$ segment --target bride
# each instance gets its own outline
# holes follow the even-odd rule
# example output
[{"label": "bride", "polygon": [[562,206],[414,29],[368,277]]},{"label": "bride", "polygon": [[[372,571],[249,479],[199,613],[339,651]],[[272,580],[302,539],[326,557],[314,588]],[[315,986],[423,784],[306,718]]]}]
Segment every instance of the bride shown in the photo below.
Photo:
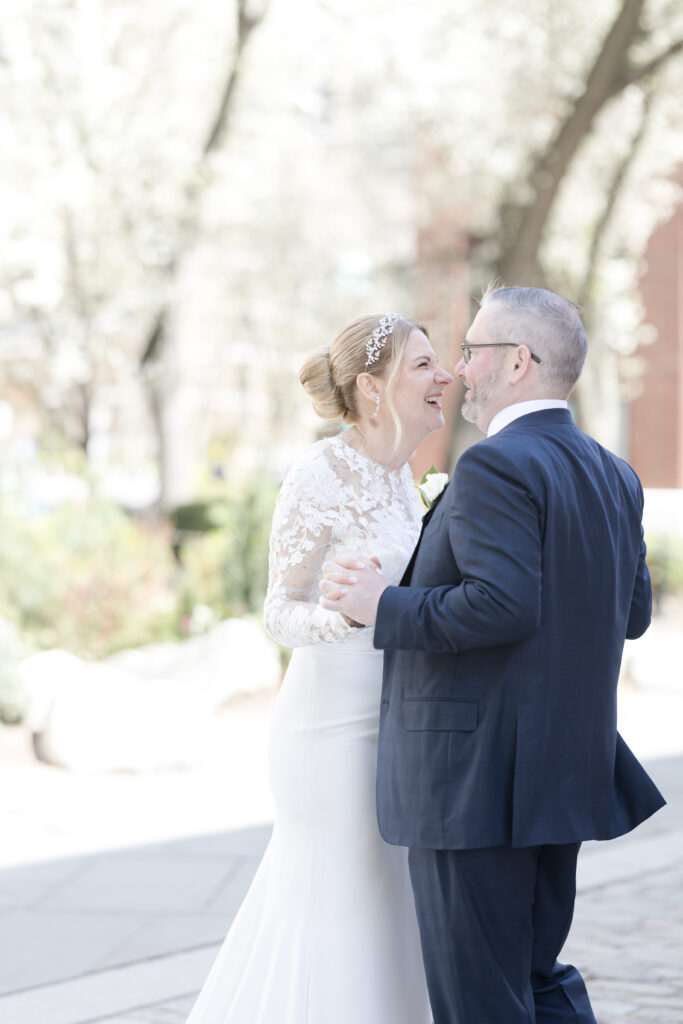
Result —
[{"label": "bride", "polygon": [[440,365],[423,327],[394,313],[358,319],[338,333],[330,347],[308,357],[299,376],[320,417],[344,419],[350,429],[318,442],[301,456],[286,476],[275,509],[270,546],[270,578],[264,613],[267,630],[277,642],[295,648],[275,706],[270,739],[269,768],[275,807],[273,836],[252,884],[188,1019],[188,1024],[428,1024],[431,1018],[405,848],[386,845],[379,835],[375,811],[375,772],[383,655],[372,647],[372,631],[317,605],[322,563],[344,547],[377,561],[389,583],[398,584],[420,533],[421,511],[407,460],[424,436],[444,426],[440,397],[452,378]]}]

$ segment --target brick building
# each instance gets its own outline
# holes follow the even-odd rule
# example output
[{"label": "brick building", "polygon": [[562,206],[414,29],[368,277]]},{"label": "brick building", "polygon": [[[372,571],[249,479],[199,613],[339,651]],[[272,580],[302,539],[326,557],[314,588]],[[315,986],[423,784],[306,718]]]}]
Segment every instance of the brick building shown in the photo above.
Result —
[{"label": "brick building", "polygon": [[641,393],[629,407],[629,458],[646,488],[683,488],[683,203],[678,206],[671,219],[654,232],[646,251],[646,269],[641,280],[641,295],[646,309],[646,319],[657,330],[657,341],[652,345],[643,346],[637,351],[645,365]]}]

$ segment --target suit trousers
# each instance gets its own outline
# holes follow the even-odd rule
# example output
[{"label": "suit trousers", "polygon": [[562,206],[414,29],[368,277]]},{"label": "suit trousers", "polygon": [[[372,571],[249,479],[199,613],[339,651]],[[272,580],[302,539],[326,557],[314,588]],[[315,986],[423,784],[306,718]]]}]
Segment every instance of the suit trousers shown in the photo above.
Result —
[{"label": "suit trousers", "polygon": [[434,1024],[596,1024],[583,978],[573,966],[559,964],[556,960],[570,930],[576,891],[576,864],[580,843],[522,848],[500,847],[465,850],[410,849],[409,861]]}]

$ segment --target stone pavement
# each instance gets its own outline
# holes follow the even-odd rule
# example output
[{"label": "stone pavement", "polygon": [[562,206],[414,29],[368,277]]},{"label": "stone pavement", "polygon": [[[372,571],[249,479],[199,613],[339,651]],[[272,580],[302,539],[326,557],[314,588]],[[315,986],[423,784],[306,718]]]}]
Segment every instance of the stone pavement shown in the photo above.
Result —
[{"label": "stone pavement", "polygon": [[[184,1024],[196,994],[249,883],[268,838],[270,810],[264,767],[268,717],[273,694],[234,703],[218,722],[202,771],[136,776],[94,776],[61,771],[34,762],[22,730],[6,730],[0,736],[0,1023],[10,1024]],[[587,979],[600,1024],[683,1024],[683,688],[624,690],[619,701],[622,732],[669,799],[669,806],[631,835],[609,844],[586,844],[580,858],[578,910],[564,957],[578,964]]]},{"label": "stone pavement", "polygon": [[637,1021],[643,1024],[682,1024],[683,1015],[683,757],[647,762],[650,772],[668,798],[670,804],[631,835],[608,844],[585,844],[579,863],[579,891],[574,922],[562,958],[577,964],[586,979],[599,1024],[625,1024]]}]

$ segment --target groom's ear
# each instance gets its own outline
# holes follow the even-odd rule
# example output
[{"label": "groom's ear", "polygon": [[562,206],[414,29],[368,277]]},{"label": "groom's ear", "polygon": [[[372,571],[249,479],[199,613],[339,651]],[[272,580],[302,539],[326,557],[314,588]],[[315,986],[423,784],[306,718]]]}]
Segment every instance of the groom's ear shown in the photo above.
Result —
[{"label": "groom's ear", "polygon": [[531,362],[531,358],[529,349],[525,345],[521,345],[516,348],[514,362],[509,381],[512,384],[520,382],[526,375],[529,369]]}]

